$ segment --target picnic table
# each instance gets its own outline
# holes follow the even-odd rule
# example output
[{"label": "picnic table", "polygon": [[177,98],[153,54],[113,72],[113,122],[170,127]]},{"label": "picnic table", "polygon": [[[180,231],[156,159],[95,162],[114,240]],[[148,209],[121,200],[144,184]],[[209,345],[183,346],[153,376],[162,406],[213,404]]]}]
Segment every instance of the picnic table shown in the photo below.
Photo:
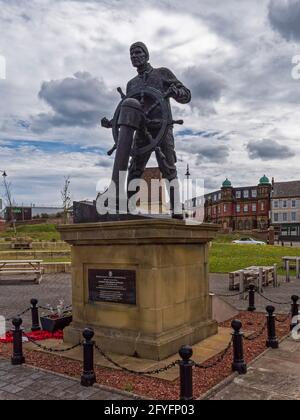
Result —
[{"label": "picnic table", "polygon": [[286,273],[286,281],[289,282],[290,282],[290,269],[293,263],[295,265],[296,269],[296,278],[299,279],[300,279],[300,256],[285,256],[287,257],[283,257],[283,262]]},{"label": "picnic table", "polygon": [[[253,266],[249,267],[229,273],[229,290],[239,290],[242,292],[246,293],[251,283],[252,284],[256,285],[259,290],[262,291],[264,287],[268,286],[272,283],[273,287],[278,287],[279,285],[277,273],[277,266],[276,264],[273,266],[264,266],[260,267],[258,266]],[[241,293],[241,299],[243,296]]]},{"label": "picnic table", "polygon": [[44,270],[42,266],[43,260],[0,260],[0,278],[9,276],[14,275],[20,275],[35,274],[35,283],[40,284]]}]

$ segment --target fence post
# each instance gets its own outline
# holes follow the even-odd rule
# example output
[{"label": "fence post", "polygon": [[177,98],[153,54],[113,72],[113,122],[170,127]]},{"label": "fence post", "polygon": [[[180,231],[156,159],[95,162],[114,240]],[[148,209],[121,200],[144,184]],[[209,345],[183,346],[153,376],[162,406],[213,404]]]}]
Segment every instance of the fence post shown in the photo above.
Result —
[{"label": "fence post", "polygon": [[249,305],[248,310],[249,312],[253,312],[256,311],[255,302],[255,295],[256,289],[255,285],[251,284],[249,287]]},{"label": "fence post", "polygon": [[274,287],[277,287],[275,288],[279,287],[278,276],[278,268],[277,264],[274,264]]},{"label": "fence post", "polygon": [[296,278],[299,279],[300,279],[300,259],[298,256],[296,259]]},{"label": "fence post", "polygon": [[246,374],[247,372],[247,366],[244,359],[243,340],[243,333],[241,332],[242,324],[239,320],[234,320],[231,325],[234,331],[232,334],[233,338],[233,358],[232,369],[234,372],[238,372],[240,374]]},{"label": "fence post", "polygon": [[279,347],[279,343],[276,334],[276,318],[274,314],[275,310],[275,306],[268,306],[267,305],[266,310],[268,314],[267,316],[267,320],[268,338],[266,344],[267,348],[278,349]]},{"label": "fence post", "polygon": [[96,381],[96,376],[94,370],[94,346],[95,342],[92,340],[94,336],[94,332],[91,328],[86,328],[83,332],[84,341],[83,344],[83,373],[81,377],[81,385],[87,387],[93,386]]},{"label": "fence post", "polygon": [[184,401],[188,401],[193,400],[193,371],[194,361],[190,360],[193,354],[193,349],[189,346],[184,346],[179,350],[179,354],[182,360],[179,362],[180,370],[180,400]]},{"label": "fence post", "polygon": [[22,338],[23,334],[21,326],[23,322],[21,318],[17,318],[13,319],[12,323],[14,327],[12,330],[13,338],[13,353],[11,359],[11,364],[14,365],[21,365],[25,363],[25,359],[23,353],[23,347]]},{"label": "fence post", "polygon": [[37,306],[38,302],[38,300],[33,298],[32,300],[31,298],[31,308],[32,326],[31,331],[33,332],[41,330],[39,320],[39,310]]},{"label": "fence post", "polygon": [[[263,291],[264,279],[264,275],[265,275],[266,278],[267,275],[267,273],[264,274],[264,272],[263,268],[261,266],[259,269],[259,279],[258,284],[259,282],[258,288],[260,293],[264,292]],[[266,282],[267,279],[265,278],[265,282]]]},{"label": "fence post", "polygon": [[288,260],[286,260],[286,282],[289,283],[290,281],[290,261]]},{"label": "fence post", "polygon": [[[298,325],[299,307],[298,300],[299,302],[299,297],[295,295],[294,294],[291,298],[293,303],[292,302],[291,313],[291,317],[292,317],[290,329],[291,329],[291,331]],[[295,323],[294,318],[297,317],[297,321]]]}]

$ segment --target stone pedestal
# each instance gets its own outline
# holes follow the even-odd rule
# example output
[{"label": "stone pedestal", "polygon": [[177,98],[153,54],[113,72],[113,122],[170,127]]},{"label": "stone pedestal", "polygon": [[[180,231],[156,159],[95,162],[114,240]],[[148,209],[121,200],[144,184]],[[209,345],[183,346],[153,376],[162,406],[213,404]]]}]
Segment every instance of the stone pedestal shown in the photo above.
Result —
[{"label": "stone pedestal", "polygon": [[[162,360],[178,352],[181,345],[192,345],[208,337],[217,333],[217,323],[212,320],[212,302],[209,294],[208,263],[208,242],[214,238],[217,228],[213,225],[186,225],[183,221],[165,220],[142,220],[136,221],[59,226],[59,230],[63,240],[72,245],[73,324],[65,330],[64,338],[66,342],[76,344],[81,337],[82,331],[87,326],[94,328],[96,340],[103,350],[120,354],[133,356],[136,352],[143,359]],[[130,300],[122,304],[123,292],[114,291],[110,294],[102,290],[103,284],[109,284],[110,278],[125,275],[130,272]],[[95,281],[95,274],[107,272],[107,279],[97,276],[100,287],[95,289],[106,301],[91,300],[91,291],[88,287],[92,277]],[[109,301],[110,299],[120,301],[119,303]],[[135,277],[135,289],[132,282]]]}]

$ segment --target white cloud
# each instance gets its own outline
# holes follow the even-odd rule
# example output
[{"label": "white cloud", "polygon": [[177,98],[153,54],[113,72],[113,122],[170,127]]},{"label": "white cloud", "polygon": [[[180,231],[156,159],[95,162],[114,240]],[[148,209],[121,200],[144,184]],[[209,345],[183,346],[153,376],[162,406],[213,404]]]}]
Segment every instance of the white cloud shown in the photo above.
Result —
[{"label": "white cloud", "polygon": [[[209,186],[218,186],[226,176],[251,184],[265,173],[278,179],[299,178],[299,83],[291,78],[291,57],[300,53],[297,45],[278,34],[270,24],[268,6],[274,7],[275,1],[255,0],[248,2],[209,0],[191,0],[185,3],[178,0],[155,0],[151,2],[128,0],[109,0],[88,1],[54,0],[8,1],[0,0],[0,55],[5,56],[7,63],[7,80],[0,80],[0,92],[2,104],[0,108],[0,168],[6,167],[12,175],[19,201],[46,200],[40,190],[46,190],[52,201],[57,201],[57,188],[60,178],[67,173],[74,174],[76,198],[94,197],[94,174],[108,176],[110,169],[97,166],[97,162],[107,159],[104,152],[112,146],[111,132],[100,128],[96,121],[103,116],[112,117],[112,110],[119,101],[119,95],[115,89],[119,86],[125,89],[127,81],[136,74],[130,63],[128,51],[132,41],[142,40],[149,46],[152,65],[168,67],[191,88],[194,97],[192,106],[176,105],[174,115],[185,119],[185,128],[194,132],[209,131],[222,133],[221,138],[210,140],[209,149],[202,137],[178,136],[177,143],[180,173],[184,175],[187,161],[195,177],[204,176]],[[284,145],[295,152],[295,157],[289,158],[289,172],[279,165],[259,159],[254,161],[248,157],[247,144],[252,144],[263,138]],[[72,89],[64,90],[64,81],[72,79],[77,72],[89,72],[95,88],[84,105],[76,83],[72,102]],[[42,148],[44,142],[67,145],[64,152]],[[220,147],[215,159],[199,158],[195,150],[209,157],[216,147]],[[22,145],[25,140],[31,141],[29,149]],[[102,150],[93,152],[88,147],[98,147]],[[81,117],[83,107],[87,112],[86,118]],[[27,182],[25,188],[20,186],[25,178]],[[74,144],[78,146],[78,151],[72,152]]]}]

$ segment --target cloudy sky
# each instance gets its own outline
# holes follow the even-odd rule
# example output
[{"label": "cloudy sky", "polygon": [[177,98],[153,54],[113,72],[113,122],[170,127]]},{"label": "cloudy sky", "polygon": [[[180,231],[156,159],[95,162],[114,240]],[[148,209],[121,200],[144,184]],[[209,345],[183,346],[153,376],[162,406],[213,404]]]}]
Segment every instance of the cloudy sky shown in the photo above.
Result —
[{"label": "cloudy sky", "polygon": [[185,127],[176,128],[176,142],[179,172],[183,176],[188,162],[194,178],[204,178],[207,190],[217,189],[227,176],[236,185],[254,185],[264,173],[278,180],[300,179],[299,159],[300,147],[300,79],[292,78],[293,57],[300,56],[300,0],[191,0],[184,2],[177,0],[76,0],[0,0],[0,55],[6,59],[6,79],[0,80],[0,170],[6,170],[12,185],[14,198],[18,203],[54,205],[60,203],[60,190],[65,176],[71,176],[72,199],[95,198],[98,180],[105,186],[110,178],[113,160],[105,155],[112,145],[111,133],[99,126],[102,116],[110,117],[119,101],[118,86],[125,88],[128,80],[136,75],[131,65],[128,50],[131,43],[138,40],[146,42],[151,54],[151,64],[155,67],[168,67],[192,90],[193,100],[187,107],[173,103],[175,116],[185,120]]}]

